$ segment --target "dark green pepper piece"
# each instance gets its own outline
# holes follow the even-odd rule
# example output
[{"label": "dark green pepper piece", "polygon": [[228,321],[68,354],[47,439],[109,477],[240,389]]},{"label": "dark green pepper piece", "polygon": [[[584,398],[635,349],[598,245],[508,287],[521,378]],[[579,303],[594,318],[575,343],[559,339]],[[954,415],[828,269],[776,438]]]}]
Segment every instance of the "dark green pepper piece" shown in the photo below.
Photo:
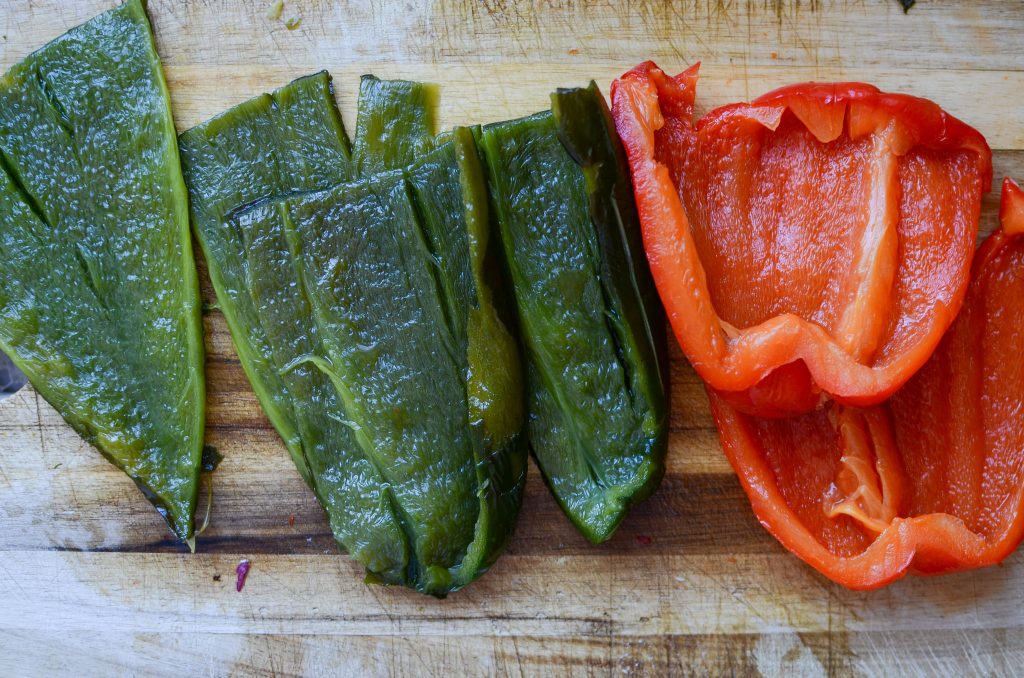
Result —
[{"label": "dark green pepper piece", "polygon": [[565,513],[587,538],[596,543],[609,539],[630,506],[651,494],[663,476],[667,434],[667,411],[664,374],[664,339],[649,273],[642,259],[637,218],[624,157],[604,101],[595,85],[585,90],[561,90],[552,97],[555,111],[485,126],[480,134],[509,275],[514,286],[527,371],[530,444],[541,470]]},{"label": "dark green pepper piece", "polygon": [[500,266],[500,243],[492,242],[488,198],[480,153],[470,130],[461,127],[432,138],[436,92],[434,85],[405,81],[383,81],[365,75],[361,82],[355,150],[361,167],[383,170],[406,166],[432,146],[440,149],[404,172],[420,229],[436,269],[434,275],[444,303],[445,319],[458,344],[459,367],[465,374],[480,506],[475,539],[452,576],[451,591],[460,588],[485,572],[502,551],[515,525],[525,481],[525,441],[523,436],[522,379],[518,349],[507,327],[515,321],[510,296],[497,272]]},{"label": "dark green pepper piece", "polygon": [[247,257],[247,242],[231,214],[253,204],[285,194],[325,188],[354,176],[347,137],[334,101],[330,76],[325,71],[298,79],[272,93],[258,96],[182,134],[179,140],[184,174],[189,187],[193,228],[205,256],[211,279],[242,365],[270,421],[281,436],[296,465],[308,484],[312,484],[303,452],[303,438],[294,408],[295,397],[288,391],[261,320],[261,312],[248,290],[253,282]]},{"label": "dark green pepper piece", "polygon": [[[500,301],[484,276],[493,256],[488,240],[487,199],[478,155],[469,130],[456,130],[454,138],[410,168],[369,177],[322,192],[294,196],[280,203],[276,214],[261,204],[236,216],[250,233],[271,233],[285,227],[294,263],[301,273],[300,295],[312,306],[313,334],[321,340],[308,354],[294,356],[284,373],[315,367],[334,385],[327,416],[349,428],[349,438],[336,437],[336,453],[362,459],[376,472],[356,475],[344,466],[334,474],[336,481],[353,483],[392,512],[390,519],[370,520],[365,509],[319,493],[338,539],[368,570],[373,580],[404,584],[433,595],[443,595],[472,581],[489,568],[504,546],[515,522],[525,479],[525,449],[522,443],[522,396],[517,349],[500,316]],[[369,548],[353,548],[351,530],[373,523],[378,541]],[[393,554],[387,570],[371,559],[383,551]],[[405,572],[398,573],[397,553],[406,555]],[[312,468],[317,484],[326,469]]]},{"label": "dark green pepper piece", "polygon": [[[206,229],[230,255],[233,283],[217,291],[226,314],[246,310],[244,331],[231,330],[240,354],[254,354],[272,400],[260,395],[289,426],[280,431],[328,515],[338,543],[367,568],[369,580],[407,585],[438,596],[461,587],[485,571],[503,547],[515,522],[525,477],[521,378],[516,345],[500,318],[501,300],[486,275],[495,252],[488,240],[487,195],[479,158],[468,130],[456,133],[460,141],[445,144],[409,169],[367,178],[326,191],[295,194],[287,200],[231,197],[232,187],[246,187],[250,162],[270,166],[279,159],[262,159],[258,140],[271,134],[312,139],[323,125],[313,119],[268,123],[289,129],[252,131],[252,123],[228,122],[231,111],[221,117],[236,143],[197,144],[191,131],[181,138],[188,168],[204,168],[188,175],[194,193],[205,192],[198,204],[223,204]],[[418,144],[433,124],[419,85],[375,82],[392,96],[368,98],[369,106],[386,99],[404,118],[372,143],[356,143],[367,166],[389,168],[405,160],[401,149]],[[365,275],[344,279],[355,298],[345,307],[319,277],[300,275],[320,253],[340,266],[364,267]],[[218,178],[217,161],[227,168],[240,165],[233,178]],[[306,106],[323,106],[326,99],[306,90]],[[414,327],[395,322],[402,312],[421,321]],[[317,155],[323,148],[292,149],[292,156]],[[359,256],[340,257],[344,245],[355,246]],[[411,94],[404,104],[393,95],[398,90]],[[324,210],[340,210],[348,219],[338,220]],[[330,154],[344,146],[330,143]]]},{"label": "dark green pepper piece", "polygon": [[307,293],[295,267],[277,202],[267,201],[230,217],[231,224],[240,235],[246,252],[244,303],[252,305],[267,345],[263,358],[279,377],[283,387],[281,398],[289,403],[296,430],[294,445],[301,457],[296,462],[328,515],[333,533],[340,544],[380,580],[389,583],[404,583],[410,554],[400,524],[395,519],[392,493],[383,483],[373,463],[360,451],[358,433],[345,414],[344,403],[325,372],[321,371],[310,357],[324,354],[321,337]]},{"label": "dark green pepper piece", "polygon": [[600,244],[603,277],[607,294],[613,297],[615,333],[621,343],[629,345],[625,352],[641,371],[639,378],[653,413],[662,421],[658,427],[663,445],[667,445],[669,381],[665,315],[644,251],[641,228],[625,150],[614,128],[614,123],[607,105],[596,84],[592,81],[587,88],[561,88],[551,95],[552,112],[559,126],[559,138],[576,163],[584,170],[591,215]]},{"label": "dark green pepper piece", "polygon": [[381,80],[371,75],[364,75],[361,80],[354,148],[354,156],[361,176],[409,166],[435,146],[433,133],[435,126],[434,114],[437,96],[436,87],[430,84],[399,80]]},{"label": "dark green pepper piece", "polygon": [[26,374],[35,388],[78,433],[130,476],[161,513],[176,536],[193,544],[194,515],[203,444],[205,399],[200,301],[189,233],[186,191],[182,179],[167,91],[143,2],[132,0],[70,31],[13,67],[0,81],[0,258],[5,264],[0,280],[0,346]]},{"label": "dark green pepper piece", "polygon": [[[387,493],[382,491],[375,470],[359,452],[354,431],[337,414],[341,409],[328,377],[311,365],[294,364],[297,358],[323,352],[311,309],[296,272],[275,203],[282,196],[327,187],[356,174],[349,157],[349,145],[334,100],[329,74],[322,72],[296,80],[277,91],[246,102],[181,135],[183,165],[191,193],[193,226],[206,256],[210,275],[242,365],[269,419],[283,439],[300,473],[326,508],[337,540],[384,581],[403,582],[408,556],[400,528],[395,522]],[[333,507],[343,507],[360,520],[349,520]]]}]

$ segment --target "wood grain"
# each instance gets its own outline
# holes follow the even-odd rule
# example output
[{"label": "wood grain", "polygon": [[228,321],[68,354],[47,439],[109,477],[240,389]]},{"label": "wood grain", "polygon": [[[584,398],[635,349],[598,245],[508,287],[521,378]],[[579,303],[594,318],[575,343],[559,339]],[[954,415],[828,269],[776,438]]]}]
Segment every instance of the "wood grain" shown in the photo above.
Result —
[{"label": "wood grain", "polygon": [[[0,674],[371,675],[857,675],[1010,675],[1024,665],[1024,555],[989,570],[943,578],[905,580],[876,593],[853,593],[831,584],[784,551],[758,524],[718,447],[700,382],[673,345],[673,411],[668,474],[657,495],[635,510],[609,544],[591,547],[568,525],[532,467],[522,517],[508,554],[481,581],[443,601],[363,584],[357,566],[338,555],[322,512],[294,469],[245,380],[219,312],[207,314],[209,439],[226,457],[216,475],[210,528],[199,538],[199,554],[185,553],[129,480],[86,445],[28,388],[0,404]],[[551,88],[595,80],[604,88],[624,70],[649,57],[671,72],[702,60],[701,110],[799,80],[861,80],[931,98],[984,132],[995,150],[995,174],[1024,177],[1024,2],[953,3],[922,0],[905,17],[896,2],[580,0],[439,0],[429,3],[287,1],[281,19],[268,19],[269,0],[150,1],[180,130],[299,75],[326,67],[332,73],[345,123],[353,130],[359,74],[428,79],[442,84],[441,125],[505,119],[545,107]],[[5,69],[47,40],[110,6],[109,0],[0,2],[0,68]],[[242,556],[253,562],[246,588],[235,593],[234,568]],[[984,200],[982,231],[995,227],[997,195]],[[284,26],[291,17],[302,19],[295,31]]]}]

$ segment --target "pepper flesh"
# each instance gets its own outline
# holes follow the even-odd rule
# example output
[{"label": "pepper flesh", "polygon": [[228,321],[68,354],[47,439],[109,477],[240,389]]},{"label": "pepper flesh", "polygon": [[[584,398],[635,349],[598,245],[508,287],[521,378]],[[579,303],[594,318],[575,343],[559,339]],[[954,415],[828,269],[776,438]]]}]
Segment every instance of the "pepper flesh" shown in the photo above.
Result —
[{"label": "pepper flesh", "polygon": [[[209,129],[188,133],[189,158],[194,191],[215,208],[196,226],[218,239],[218,248],[238,254],[231,271],[238,282],[217,291],[226,313],[245,309],[247,323],[231,331],[240,354],[255,355],[263,369],[252,374],[275,380],[261,399],[265,408],[281,407],[287,426],[278,428],[326,512],[338,543],[367,568],[368,579],[443,596],[485,573],[504,547],[514,525],[525,479],[521,378],[516,347],[502,320],[501,295],[494,278],[483,173],[470,130],[455,130],[443,143],[429,136],[432,120],[423,84],[364,78],[352,164],[325,75],[290,84],[288,99],[307,115],[280,118],[280,90],[259,115],[272,117],[258,134],[250,117],[227,112],[220,135],[233,143],[202,141]],[[247,174],[264,172],[280,181],[260,188],[280,195],[254,195]],[[293,141],[267,149],[259,140],[267,135]],[[293,190],[304,183],[328,183],[318,191]]]},{"label": "pepper flesh", "polygon": [[1024,193],[1008,179],[1004,185],[1000,229],[991,235],[975,255],[970,288],[960,314],[926,365],[886,403],[862,409],[831,403],[821,410],[791,419],[761,419],[740,413],[721,397],[711,393],[712,409],[724,448],[747,493],[759,520],[782,544],[826,576],[850,588],[874,589],[910,573],[932,574],[977,568],[997,563],[1013,551],[1024,536],[1024,423],[1019,406],[1024,396],[1024,329],[1019,322],[1024,312],[1024,208]]},{"label": "pepper flesh", "polygon": [[[460,215],[464,203],[457,157],[476,159],[474,147],[456,151],[456,144],[473,144],[469,130],[460,130],[455,138],[403,172],[376,175],[320,193],[291,198],[279,205],[287,236],[323,345],[323,354],[305,358],[327,374],[339,395],[344,416],[356,432],[359,448],[379,474],[379,486],[386,489],[398,524],[404,532],[408,561],[403,583],[435,596],[460,588],[486,570],[503,547],[513,525],[525,479],[525,451],[520,442],[522,419],[515,342],[495,323],[490,334],[481,331],[479,314],[495,314],[473,291],[478,278],[458,279],[449,274],[467,265],[476,252],[467,252],[466,226]],[[486,202],[477,201],[474,208],[486,208]],[[475,215],[478,226],[488,223]]]},{"label": "pepper flesh", "polygon": [[552,95],[553,111],[482,127],[481,136],[509,279],[514,285],[527,377],[530,444],[543,475],[566,515],[591,542],[608,540],[631,506],[653,492],[663,476],[667,431],[667,410],[664,374],[664,336],[650,278],[642,258],[638,226],[625,163],[604,99],[593,83],[589,88],[561,90]]},{"label": "pepper flesh", "polygon": [[[277,90],[245,102],[183,133],[179,139],[183,172],[190,194],[191,222],[206,260],[208,272],[243,368],[267,416],[279,434],[307,484],[312,484],[306,461],[303,439],[319,438],[301,430],[299,403],[314,395],[318,386],[304,385],[298,397],[293,396],[280,369],[264,323],[263,312],[251,290],[276,280],[281,296],[274,308],[302,303],[286,295],[295,276],[289,277],[290,266],[271,267],[265,280],[253,275],[243,225],[230,217],[241,208],[282,194],[326,188],[356,175],[350,156],[349,143],[334,101],[330,75],[322,72],[298,79]],[[311,329],[298,312],[292,319],[277,322],[294,325],[293,342],[304,347]]]},{"label": "pepper flesh", "polygon": [[411,165],[420,157],[435,147],[433,131],[435,127],[434,112],[437,96],[436,87],[428,83],[400,80],[381,80],[369,74],[361,78],[355,137],[353,145],[353,155],[359,174],[364,175]]},{"label": "pepper flesh", "polygon": [[672,78],[647,61],[612,84],[613,114],[628,154],[648,258],[660,294],[681,347],[701,377],[743,412],[775,417],[814,409],[822,391],[842,403],[862,406],[881,402],[898,388],[927,360],[961,305],[978,225],[981,196],[991,181],[991,153],[982,135],[924,99],[880,92],[870,85],[851,83],[793,85],[762,96],[751,103],[723,107],[692,123],[698,66]]},{"label": "pepper flesh", "polygon": [[203,443],[205,395],[202,334],[198,286],[189,233],[186,192],[182,180],[168,95],[143,2],[132,0],[70,31],[20,62],[0,79],[0,256],[5,268],[0,280],[0,346],[25,373],[35,388],[79,434],[133,479],[180,539],[191,542]]}]

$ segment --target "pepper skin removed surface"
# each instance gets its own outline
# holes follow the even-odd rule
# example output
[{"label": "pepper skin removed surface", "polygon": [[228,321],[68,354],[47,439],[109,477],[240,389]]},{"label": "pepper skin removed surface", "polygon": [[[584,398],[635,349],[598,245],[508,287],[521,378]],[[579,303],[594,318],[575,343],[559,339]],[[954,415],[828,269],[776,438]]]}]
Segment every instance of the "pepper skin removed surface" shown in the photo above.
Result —
[{"label": "pepper skin removed surface", "polygon": [[962,304],[977,231],[981,197],[991,182],[991,153],[982,135],[928,101],[906,95],[882,93],[870,85],[851,83],[793,85],[771,92],[750,103],[724,106],[693,122],[697,66],[671,78],[649,61],[622,76],[612,87],[613,116],[628,154],[648,261],[680,346],[703,380],[740,410],[764,417],[812,411],[824,393],[845,404],[864,406],[881,402],[909,379],[929,357]]},{"label": "pepper skin removed surface", "polygon": [[205,388],[199,291],[188,226],[188,202],[181,172],[168,92],[143,1],[132,0],[59,36],[0,77],[0,260],[5,266],[0,281],[0,345],[36,389],[78,433],[131,478],[167,522],[173,534],[191,545],[205,424]]},{"label": "pepper skin removed surface", "polygon": [[181,136],[196,228],[239,355],[264,408],[326,512],[338,545],[367,570],[368,581],[407,586],[440,597],[480,577],[502,552],[516,522],[526,475],[522,374],[516,345],[501,316],[509,317],[495,271],[498,243],[491,244],[485,176],[471,130],[462,128],[435,139],[428,85],[404,81],[362,80],[356,133],[351,148],[334,105],[329,76],[323,73],[302,78],[277,91],[247,102]]},{"label": "pepper skin removed surface", "polygon": [[602,95],[593,83],[587,88],[560,89],[552,95],[552,110],[523,118],[485,125],[480,133],[500,240],[503,245],[509,280],[513,284],[526,372],[528,421],[531,449],[551,491],[569,519],[594,544],[609,539],[631,507],[652,494],[663,477],[668,428],[668,414],[665,336],[653,284],[646,269],[625,159]]},{"label": "pepper skin removed surface", "polygon": [[1024,535],[1024,376],[1024,240],[1024,192],[1009,180],[1004,183],[1000,230],[992,234],[975,255],[970,286],[960,314],[927,364],[886,403],[862,409],[831,402],[811,413],[790,419],[763,419],[743,414],[712,392],[712,408],[724,450],[741,481],[759,521],[787,548],[831,579],[850,588],[869,589],[884,585],[909,573],[932,574],[971,569],[997,563],[1014,551]]}]

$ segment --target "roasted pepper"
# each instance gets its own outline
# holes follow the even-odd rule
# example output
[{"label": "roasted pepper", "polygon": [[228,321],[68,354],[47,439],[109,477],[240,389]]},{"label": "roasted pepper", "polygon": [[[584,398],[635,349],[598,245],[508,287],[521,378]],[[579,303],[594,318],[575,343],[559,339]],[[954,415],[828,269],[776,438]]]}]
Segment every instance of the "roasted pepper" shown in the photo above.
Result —
[{"label": "roasted pepper", "polygon": [[975,254],[970,285],[962,310],[929,362],[884,404],[861,409],[830,402],[823,409],[792,419],[761,419],[740,413],[719,395],[711,394],[712,408],[724,448],[749,497],[758,519],[784,546],[831,579],[851,588],[877,588],[909,573],[930,574],[970,569],[997,563],[1011,553],[1024,537],[1024,362],[1020,359],[1024,330],[1024,193],[1008,179],[1004,184],[1000,227]]},{"label": "roasted pepper", "polygon": [[365,175],[411,165],[420,157],[434,148],[435,111],[437,96],[436,88],[433,84],[399,80],[382,80],[370,75],[364,75],[361,79],[353,154],[359,173]]},{"label": "roasted pepper", "polygon": [[596,543],[608,539],[631,506],[654,491],[663,475],[668,421],[662,320],[643,255],[626,162],[605,103],[595,84],[586,89],[559,90],[552,97],[552,112],[485,126],[480,134],[509,278],[514,288],[527,373],[530,444],[544,477],[567,516],[587,538]]},{"label": "roasted pepper", "polygon": [[647,61],[612,84],[613,116],[628,153],[648,260],[680,346],[700,376],[725,399],[747,413],[774,416],[810,411],[824,392],[842,403],[862,406],[881,402],[899,388],[929,357],[961,305],[977,231],[981,197],[991,182],[991,153],[982,135],[928,101],[855,83],[793,85],[767,94],[750,103],[725,106],[692,123],[698,66],[672,78]]},{"label": "roasted pepper", "polygon": [[283,194],[326,188],[357,174],[350,160],[349,142],[334,101],[330,76],[324,72],[300,78],[274,92],[256,97],[182,134],[179,139],[183,172],[189,189],[192,225],[206,259],[208,272],[242,366],[268,418],[279,433],[305,481],[312,483],[303,448],[322,436],[303,435],[297,409],[311,394],[293,396],[279,371],[282,362],[273,360],[274,350],[265,322],[269,322],[252,291],[261,286],[273,285],[281,296],[268,311],[294,313],[294,317],[280,320],[282,332],[292,323],[295,335],[292,340],[302,346],[310,329],[307,315],[288,305],[302,302],[289,295],[290,267],[281,265],[267,272],[276,282],[254,275],[248,259],[248,244],[237,222],[227,217],[245,207]]},{"label": "roasted pepper", "polygon": [[140,0],[130,1],[70,31],[19,63],[0,79],[0,258],[5,266],[0,281],[0,346],[25,373],[37,391],[88,441],[132,478],[179,538],[191,542],[204,432],[203,345],[197,280],[188,228],[187,194],[182,180],[168,95],[144,6]]},{"label": "roasted pepper", "polygon": [[[515,522],[525,477],[520,372],[515,343],[501,320],[500,296],[486,273],[491,270],[486,191],[472,135],[463,129],[406,169],[406,150],[422,141],[430,114],[416,84],[364,79],[360,121],[383,100],[395,114],[382,137],[360,124],[354,154],[360,167],[391,170],[324,189],[269,197],[247,196],[236,209],[221,211],[220,224],[207,227],[223,234],[244,258],[235,286],[222,289],[221,306],[248,307],[263,343],[250,342],[251,328],[232,336],[279,380],[271,404],[285,403],[293,425],[293,454],[328,514],[337,541],[367,569],[370,580],[407,585],[438,596],[459,588],[484,573],[503,548]],[[335,109],[324,89],[304,89],[304,106],[322,113],[278,124],[279,135],[314,139],[334,117],[322,112]],[[242,166],[236,176],[246,176],[249,163],[260,162],[258,139],[241,120],[231,138],[245,140],[234,148],[214,143],[217,152],[197,146],[197,163],[220,157]],[[324,148],[295,146],[271,150],[294,173]],[[206,171],[195,179],[218,197],[229,194]],[[329,153],[347,157],[339,123]]]}]

